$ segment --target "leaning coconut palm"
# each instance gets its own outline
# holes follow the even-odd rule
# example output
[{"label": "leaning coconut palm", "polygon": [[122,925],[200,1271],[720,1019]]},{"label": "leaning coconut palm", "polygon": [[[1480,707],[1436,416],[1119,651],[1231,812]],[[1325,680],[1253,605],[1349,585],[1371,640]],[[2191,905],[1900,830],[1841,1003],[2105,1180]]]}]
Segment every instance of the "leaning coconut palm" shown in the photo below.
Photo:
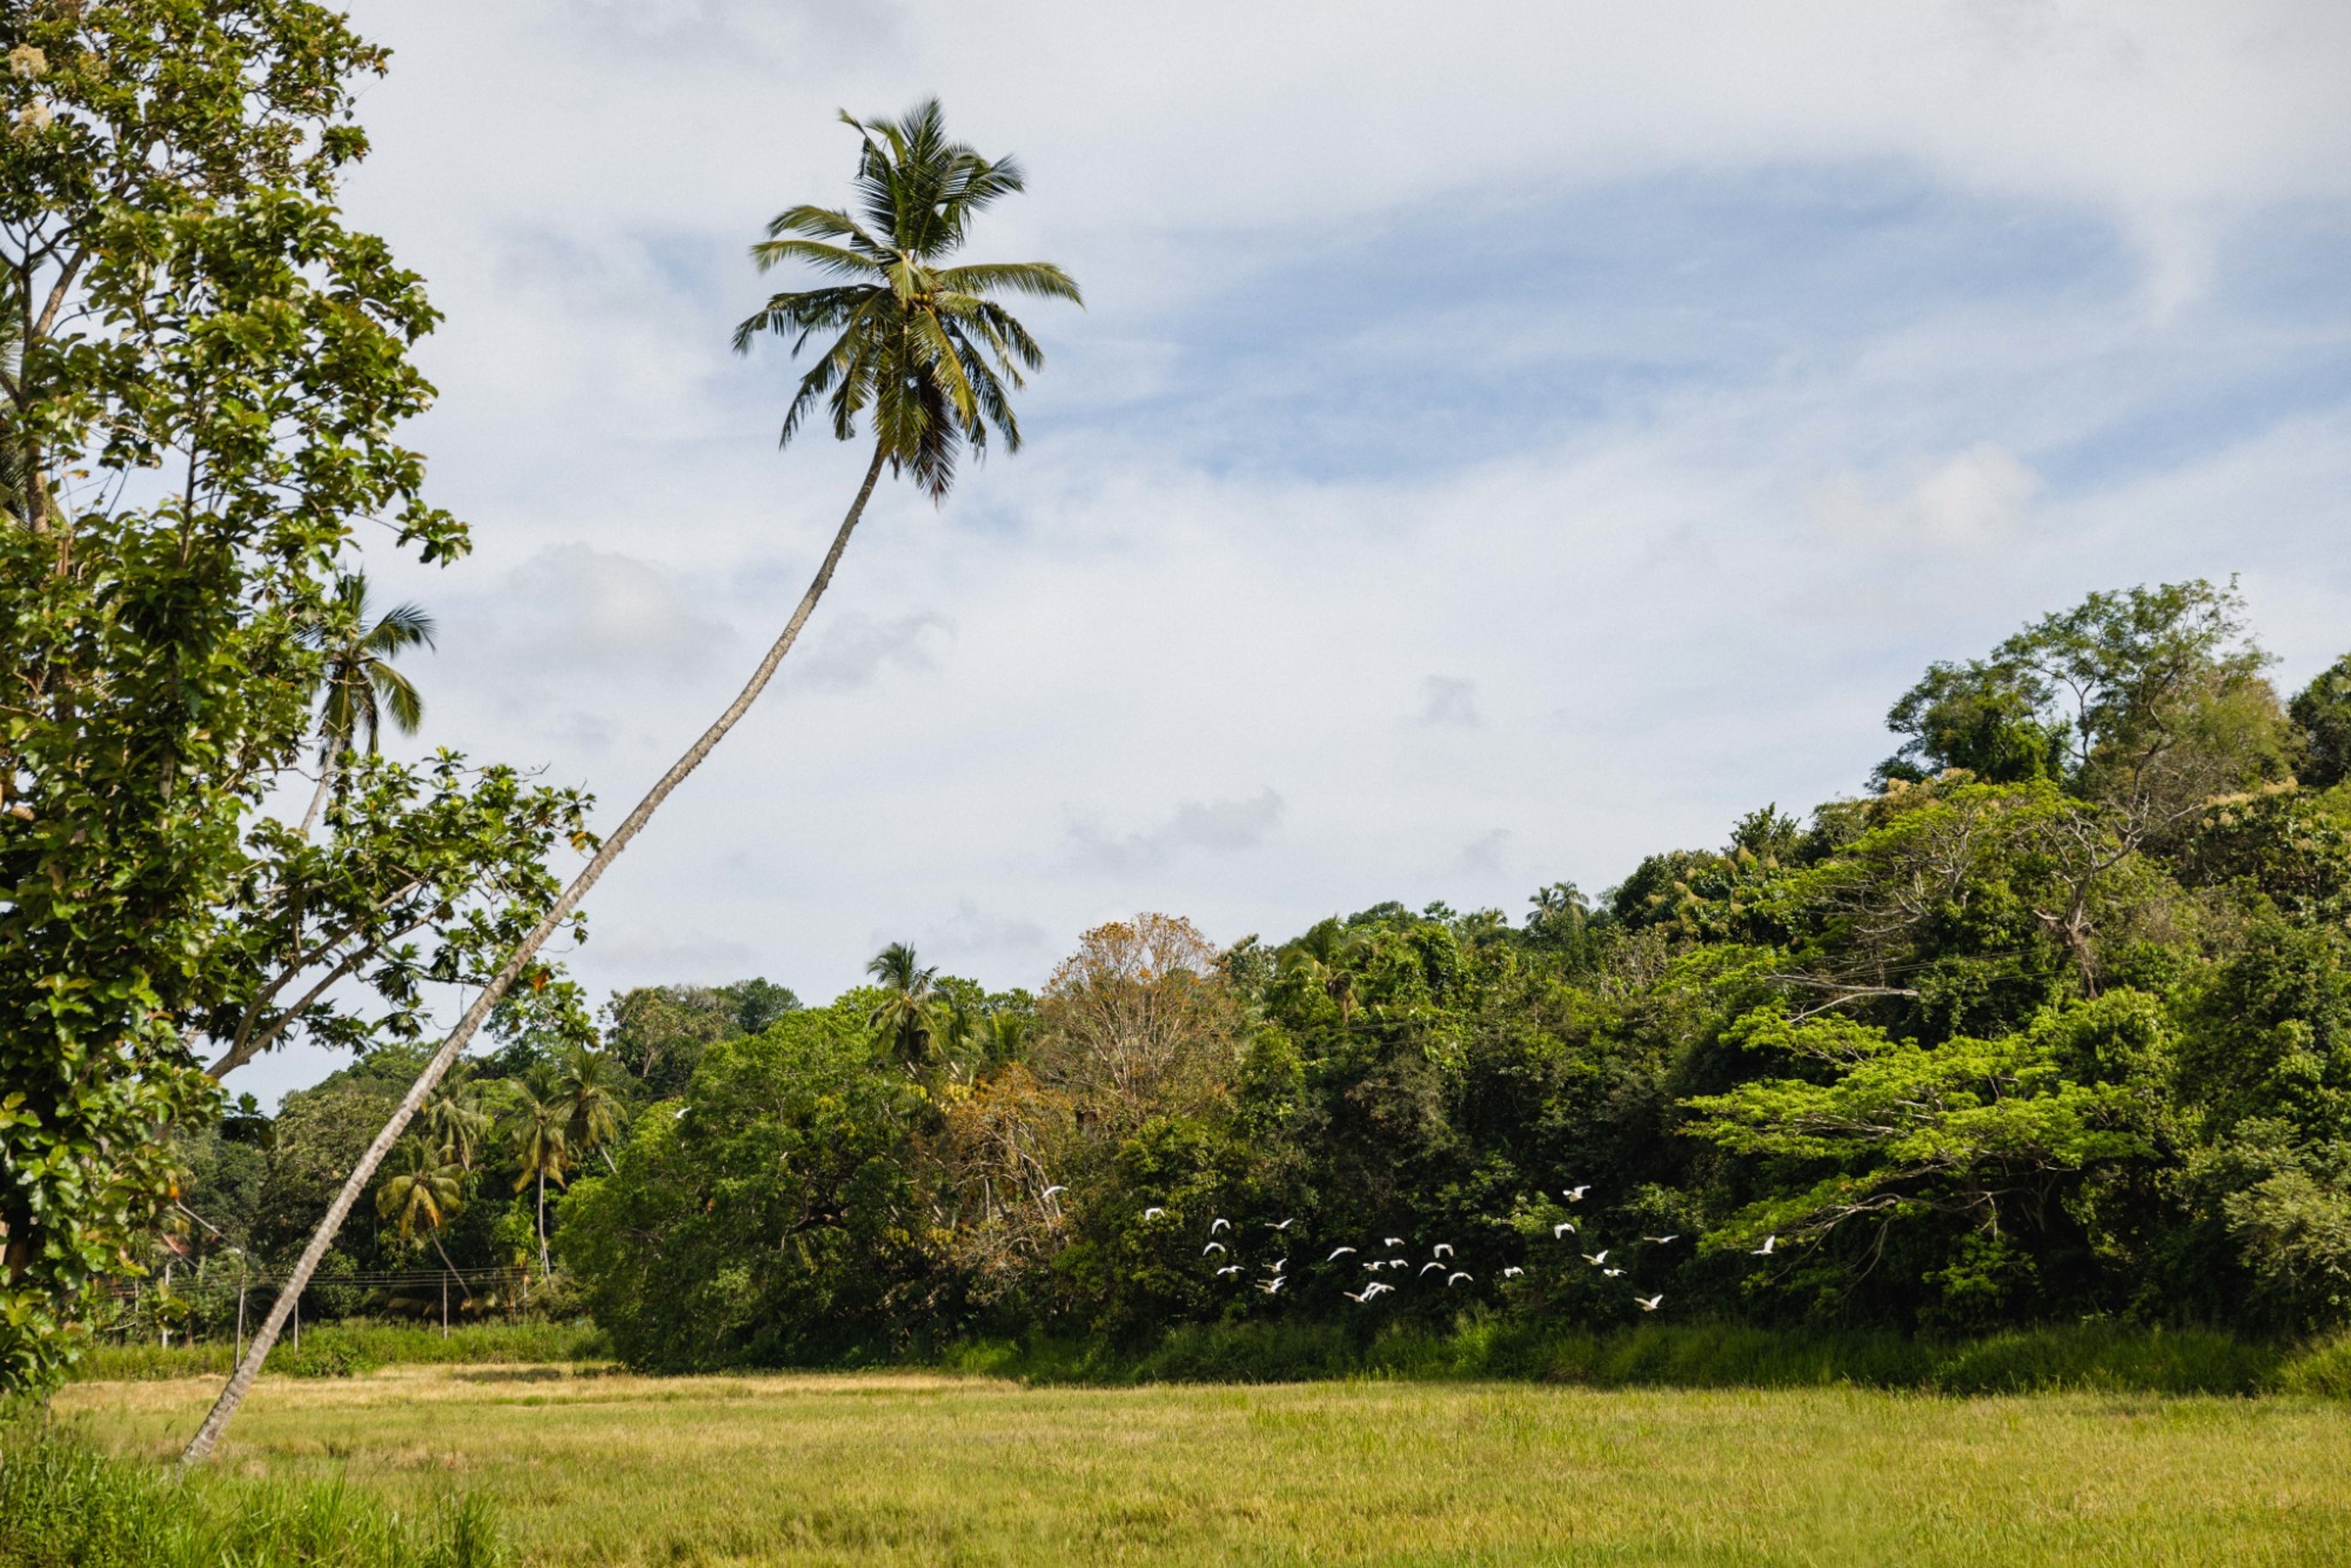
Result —
[{"label": "leaning coconut palm", "polygon": [[911,478],[936,502],[946,496],[961,450],[983,451],[992,431],[1011,452],[1020,437],[1008,396],[1042,360],[1033,338],[991,297],[1008,293],[1080,301],[1078,287],[1059,267],[1040,263],[947,266],[978,213],[1025,184],[1013,158],[987,159],[946,137],[935,100],[891,123],[842,119],[862,137],[855,183],[857,213],[797,206],[777,217],[753,257],[763,271],[791,261],[813,266],[836,282],[775,296],[737,331],[737,348],[747,351],[765,331],[788,337],[795,353],[817,332],[836,334],[801,382],[781,431],[788,444],[810,407],[826,400],[835,436],[858,440],[861,417],[871,416],[875,444],[862,484],[802,599],[738,695],[617,827],[463,1016],[345,1181],[250,1348],[182,1456],[190,1464],[208,1454],[245,1396],[292,1306],[384,1155],[516,979],[536,967],[536,955],[658,808],[747,711],[768,684],[823,594],[884,468]]},{"label": "leaning coconut palm", "polygon": [[338,580],[328,616],[314,627],[306,640],[326,651],[319,731],[320,778],[300,831],[307,839],[339,773],[339,759],[364,730],[368,754],[379,751],[380,731],[386,716],[401,733],[413,735],[422,724],[423,703],[417,689],[391,662],[399,653],[414,646],[434,647],[435,625],[429,614],[412,603],[400,603],[370,624],[367,581],[364,574],[350,574]]}]

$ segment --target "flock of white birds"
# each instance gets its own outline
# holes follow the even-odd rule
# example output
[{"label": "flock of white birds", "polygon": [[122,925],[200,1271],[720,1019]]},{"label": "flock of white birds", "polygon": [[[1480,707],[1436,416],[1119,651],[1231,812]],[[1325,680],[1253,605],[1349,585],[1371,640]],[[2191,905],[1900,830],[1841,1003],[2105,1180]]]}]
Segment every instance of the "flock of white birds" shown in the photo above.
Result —
[{"label": "flock of white birds", "polygon": [[[1435,1273],[1440,1274],[1446,1290],[1475,1280],[1475,1275],[1456,1264],[1456,1247],[1442,1240],[1432,1245],[1429,1258],[1416,1267],[1405,1251],[1410,1245],[1405,1238],[1390,1236],[1380,1239],[1376,1250],[1387,1256],[1363,1257],[1365,1249],[1352,1245],[1338,1245],[1326,1257],[1323,1267],[1339,1265],[1343,1259],[1356,1258],[1361,1270],[1374,1276],[1359,1290],[1342,1292],[1350,1300],[1364,1307],[1399,1287],[1376,1276],[1390,1271],[1401,1273],[1407,1284]],[[1220,1217],[1211,1218],[1202,1260],[1231,1259],[1240,1235],[1233,1221]],[[1290,1255],[1288,1250],[1260,1267],[1264,1277],[1249,1281],[1268,1297],[1277,1295],[1296,1277],[1287,1272]],[[1608,1261],[1622,1247],[1603,1247],[1593,1252],[1578,1252],[1583,1262],[1604,1279],[1623,1279],[1627,1268]],[[1583,1235],[1576,1222],[1570,1218],[1557,1222],[1551,1232],[1555,1242]],[[1213,1268],[1215,1277],[1237,1280],[1248,1270],[1243,1263],[1235,1260]],[[1660,1293],[1632,1298],[1644,1313],[1660,1310],[1666,1298]],[[1297,1221],[1294,1217],[1267,1225],[1285,1246]],[[1679,1233],[1641,1236],[1642,1245],[1664,1247],[1681,1239]],[[1585,1184],[1562,1189],[1562,1196],[1570,1204],[1583,1203],[1592,1186]],[[1751,1251],[1757,1256],[1773,1256],[1779,1239],[1774,1233]],[[1146,1223],[1165,1219],[1167,1210],[1155,1207],[1144,1209],[1142,1218]],[[1523,1276],[1526,1270],[1514,1264],[1499,1270],[1504,1280]]]}]

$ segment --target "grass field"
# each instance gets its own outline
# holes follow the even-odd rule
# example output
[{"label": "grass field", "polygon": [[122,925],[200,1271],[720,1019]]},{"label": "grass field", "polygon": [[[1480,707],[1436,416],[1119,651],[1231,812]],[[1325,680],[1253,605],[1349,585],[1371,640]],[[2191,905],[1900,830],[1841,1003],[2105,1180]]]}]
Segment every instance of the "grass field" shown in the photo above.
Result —
[{"label": "grass field", "polygon": [[[545,1368],[402,1367],[352,1379],[266,1379],[223,1452],[229,1470],[291,1481],[341,1475],[405,1511],[472,1489],[490,1495],[529,1563],[2351,1563],[2351,1407],[2332,1401],[2064,1394],[1967,1399],[1849,1389],[1696,1391],[1365,1382],[1237,1387],[1047,1388],[919,1374],[649,1379]],[[75,1385],[57,1402],[102,1441],[124,1452],[162,1457],[193,1427],[214,1385],[182,1380]]]}]

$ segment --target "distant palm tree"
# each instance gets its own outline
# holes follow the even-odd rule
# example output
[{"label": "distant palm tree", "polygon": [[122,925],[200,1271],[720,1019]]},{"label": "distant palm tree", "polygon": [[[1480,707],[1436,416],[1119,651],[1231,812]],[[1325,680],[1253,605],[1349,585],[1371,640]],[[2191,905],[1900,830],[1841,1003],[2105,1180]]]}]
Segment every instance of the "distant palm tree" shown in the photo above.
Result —
[{"label": "distant palm tree", "polygon": [[426,1128],[445,1157],[469,1172],[481,1145],[492,1134],[493,1120],[480,1087],[463,1068],[444,1082],[441,1092],[427,1104],[423,1113]]},{"label": "distant palm tree", "polygon": [[362,572],[339,579],[329,613],[312,627],[306,640],[325,650],[324,697],[319,722],[321,774],[301,831],[307,838],[338,774],[338,759],[364,729],[368,755],[378,753],[381,728],[386,716],[402,734],[414,734],[422,723],[422,698],[413,683],[392,667],[392,659],[408,647],[434,645],[435,624],[430,615],[411,602],[397,605],[370,623],[367,580]]},{"label": "distant palm tree", "polygon": [[380,1216],[393,1222],[402,1239],[412,1240],[420,1227],[425,1230],[446,1267],[455,1270],[441,1243],[438,1233],[448,1217],[455,1212],[462,1201],[463,1170],[425,1139],[413,1135],[402,1140],[393,1152],[387,1179],[378,1192],[377,1206]]},{"label": "distant palm tree", "polygon": [[888,1045],[892,1055],[911,1073],[918,1071],[930,1058],[947,1030],[948,999],[935,988],[936,968],[921,967],[914,949],[907,944],[893,942],[869,962],[865,971],[879,981],[885,994],[868,1014],[868,1024]]},{"label": "distant palm tree", "polygon": [[520,1169],[513,1187],[517,1193],[536,1183],[537,1235],[542,1277],[551,1271],[546,1222],[545,1196],[549,1179],[566,1186],[570,1150],[568,1135],[571,1107],[550,1075],[541,1069],[519,1084],[508,1139]]},{"label": "distant palm tree", "polygon": [[[946,135],[940,105],[932,99],[893,123],[841,117],[862,139],[854,185],[858,214],[801,204],[778,214],[752,255],[761,270],[796,262],[840,282],[775,295],[734,334],[737,351],[748,351],[760,333],[776,332],[798,352],[818,333],[833,336],[800,382],[780,432],[786,445],[817,402],[826,402],[834,435],[856,441],[861,416],[871,415],[874,446],[862,480],[801,599],[737,695],[622,820],[462,1016],[350,1175],[299,1257],[287,1289],[298,1295],[390,1146],[507,993],[655,811],[738,723],[766,688],[827,590],[884,469],[910,477],[936,502],[946,498],[962,450],[982,451],[992,430],[1014,452],[1020,437],[1008,393],[1043,361],[1035,340],[993,297],[1006,293],[1080,302],[1078,287],[1060,267],[1045,263],[944,265],[963,245],[977,214],[1026,183],[1011,156],[991,160]],[[183,1455],[192,1464],[208,1454],[252,1384],[287,1315],[276,1307]]]},{"label": "distant palm tree", "polygon": [[618,1088],[619,1069],[609,1056],[580,1045],[569,1049],[554,1076],[554,1088],[566,1108],[564,1134],[569,1156],[579,1161],[612,1139],[618,1133],[626,1106]]}]

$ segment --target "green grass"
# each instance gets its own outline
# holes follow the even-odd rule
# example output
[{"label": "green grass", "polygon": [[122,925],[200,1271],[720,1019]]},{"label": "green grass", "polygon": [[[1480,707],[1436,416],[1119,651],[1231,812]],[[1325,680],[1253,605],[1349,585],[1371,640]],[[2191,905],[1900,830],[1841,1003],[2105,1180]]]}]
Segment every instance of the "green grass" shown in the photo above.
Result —
[{"label": "green grass", "polygon": [[[1564,1564],[2351,1564],[2351,1406],[2330,1398],[2085,1392],[1967,1397],[1850,1385],[1684,1389],[1384,1378],[1244,1385],[1068,1386],[918,1372],[654,1379],[597,1370],[438,1366],[329,1380],[265,1379],[220,1454],[224,1481],[303,1487],[339,1480],[409,1517],[460,1492],[489,1497],[528,1563],[551,1568],[592,1564],[1560,1563]],[[120,1453],[163,1459],[193,1427],[214,1388],[194,1381],[73,1385],[57,1400]],[[1987,1349],[1978,1373],[1995,1384],[2043,1363]]]},{"label": "green grass", "polygon": [[[307,1329],[298,1348],[289,1335],[273,1346],[265,1370],[298,1376],[347,1376],[393,1364],[507,1364],[591,1361],[608,1354],[602,1333],[586,1324],[539,1322],[469,1324],[454,1328],[444,1336],[437,1327],[402,1323],[335,1322]],[[92,1346],[71,1373],[77,1380],[107,1382],[206,1375],[225,1378],[232,1369],[235,1345],[231,1341],[168,1346],[144,1343]]]},{"label": "green grass", "polygon": [[334,1568],[497,1568],[513,1561],[486,1500],[470,1496],[435,1501],[408,1517],[339,1479],[287,1484],[204,1472],[183,1482],[155,1468],[106,1455],[73,1431],[23,1414],[0,1421],[0,1564],[7,1568],[225,1568],[238,1564],[330,1565]]}]

